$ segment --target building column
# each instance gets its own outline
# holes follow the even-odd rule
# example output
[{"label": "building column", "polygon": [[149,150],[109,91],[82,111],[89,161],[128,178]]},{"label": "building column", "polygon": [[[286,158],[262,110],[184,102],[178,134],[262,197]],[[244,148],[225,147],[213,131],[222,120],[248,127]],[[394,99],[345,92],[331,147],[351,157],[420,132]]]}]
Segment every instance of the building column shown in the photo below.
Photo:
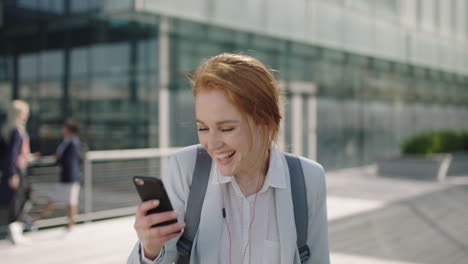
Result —
[{"label": "building column", "polygon": [[131,124],[130,133],[130,147],[135,149],[138,145],[138,136],[139,126],[141,125],[140,118],[140,108],[138,104],[138,90],[139,86],[137,73],[138,55],[137,39],[133,36],[129,43],[130,49],[130,65],[128,73],[129,75],[129,109],[130,114],[128,122]]},{"label": "building column", "polygon": [[294,93],[291,100],[292,106],[292,114],[291,112],[292,120],[292,153],[298,155],[302,155],[303,152],[302,149],[303,140],[302,139],[303,125],[302,127],[303,121],[303,99],[301,94]]},{"label": "building column", "polygon": [[[159,146],[161,148],[168,148],[170,143],[170,130],[169,119],[170,109],[169,102],[170,98],[169,89],[169,82],[170,78],[169,73],[169,25],[168,18],[161,15],[159,23],[159,78],[160,83],[159,86]],[[165,169],[167,165],[168,158],[161,158],[161,176]]]},{"label": "building column", "polygon": [[308,135],[307,133],[308,141],[308,158],[314,160],[318,159],[317,158],[317,102],[315,93],[313,93],[309,95],[307,103],[308,105]]},{"label": "building column", "polygon": [[70,82],[70,67],[71,59],[70,61],[71,39],[71,32],[67,32],[65,35],[64,46],[63,66],[64,65],[62,80],[62,119],[64,120],[71,117],[72,111],[70,103],[70,94],[69,90]]},{"label": "building column", "polygon": [[14,51],[13,49],[12,58],[12,95],[12,100],[19,99],[19,56],[15,49]]},{"label": "building column", "polygon": [[[317,113],[316,90],[316,85],[311,82],[296,82],[290,82],[290,87],[292,95],[291,100],[291,116],[292,120],[291,129],[292,153],[298,155],[304,156],[307,152],[307,158],[314,160],[317,160]],[[304,103],[307,107],[307,112],[304,112]],[[304,133],[304,128],[306,129]]]},{"label": "building column", "polygon": [[278,138],[278,146],[282,151],[286,151],[286,140],[285,135],[286,131],[285,124],[285,117],[286,119],[285,112],[285,104],[287,100],[286,96],[283,97],[280,97],[280,110],[283,115],[284,115],[282,119],[280,120],[280,124]]}]

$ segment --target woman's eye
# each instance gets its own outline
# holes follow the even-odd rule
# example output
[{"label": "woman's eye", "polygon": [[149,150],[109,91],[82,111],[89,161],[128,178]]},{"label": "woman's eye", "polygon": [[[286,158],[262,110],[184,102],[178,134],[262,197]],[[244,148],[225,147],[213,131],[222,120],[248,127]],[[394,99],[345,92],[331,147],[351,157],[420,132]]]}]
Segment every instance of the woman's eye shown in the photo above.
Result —
[{"label": "woman's eye", "polygon": [[209,130],[207,129],[209,128],[198,128],[199,133],[200,132]]},{"label": "woman's eye", "polygon": [[233,128],[225,128],[220,130],[223,132],[227,132],[232,131],[235,129]]}]

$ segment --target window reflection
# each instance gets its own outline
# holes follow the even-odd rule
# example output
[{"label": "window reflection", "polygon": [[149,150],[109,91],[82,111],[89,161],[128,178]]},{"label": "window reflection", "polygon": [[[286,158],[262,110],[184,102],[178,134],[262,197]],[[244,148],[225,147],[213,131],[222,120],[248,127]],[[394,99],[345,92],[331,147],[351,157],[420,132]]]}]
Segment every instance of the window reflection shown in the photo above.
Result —
[{"label": "window reflection", "polygon": [[[325,47],[300,43],[175,19],[171,19],[169,67],[171,146],[182,146],[197,143],[191,91],[186,76],[193,71],[203,59],[224,52],[240,52],[257,58],[275,70],[274,74],[288,90],[292,83],[315,83],[318,89],[318,159],[327,169],[361,164],[389,153],[395,153],[402,138],[420,130],[442,126],[461,127],[455,120],[461,120],[466,112],[457,107],[468,102],[467,79],[432,69]],[[118,20],[90,17],[65,26],[55,28],[53,32],[35,32],[31,38],[25,38],[18,46],[17,57],[0,58],[0,78],[0,123],[2,108],[12,96],[12,63],[17,60],[18,97],[31,103],[34,119],[38,124],[42,151],[48,148],[53,152],[60,137],[61,120],[66,117],[65,108],[69,107],[71,116],[83,124],[83,135],[91,150],[106,149],[152,147],[158,147],[159,111],[159,46],[156,26]],[[365,19],[350,21],[350,29],[362,29],[360,34],[342,32],[344,22],[325,12],[318,15],[321,25],[318,34],[328,40],[344,37],[355,45],[365,48],[372,36]],[[336,1],[328,11],[333,12],[351,6],[355,9],[363,11],[382,5],[381,12],[384,17],[394,14],[396,1]],[[26,8],[62,10],[57,1],[23,1],[17,2]],[[77,1],[70,1],[70,13],[98,9],[101,1]],[[438,47],[433,43],[426,43],[423,37],[417,40],[428,45],[416,50],[418,58],[427,58]],[[292,141],[291,124],[291,105],[285,105],[286,143],[290,145]],[[303,125],[303,142],[307,144],[307,120]],[[303,103],[304,119],[309,108]],[[433,114],[439,122],[428,122]],[[458,105],[450,109],[449,104]]]},{"label": "window reflection", "polygon": [[94,45],[90,48],[91,56],[91,65],[93,73],[113,73],[117,74],[128,71],[129,66],[129,62],[130,48],[128,43],[107,43],[103,44],[98,44]]}]

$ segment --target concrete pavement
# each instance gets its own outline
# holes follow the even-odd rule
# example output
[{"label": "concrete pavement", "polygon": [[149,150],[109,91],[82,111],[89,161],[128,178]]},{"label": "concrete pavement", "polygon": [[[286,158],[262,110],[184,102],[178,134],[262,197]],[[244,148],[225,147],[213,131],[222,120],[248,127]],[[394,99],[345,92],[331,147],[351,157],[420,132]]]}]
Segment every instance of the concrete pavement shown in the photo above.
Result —
[{"label": "concrete pavement", "polygon": [[[339,264],[441,264],[468,264],[468,198],[468,176],[464,177],[450,178],[441,183],[432,181],[418,181],[399,178],[387,178],[376,176],[374,166],[327,172],[330,247],[332,263]],[[64,237],[64,228],[54,228],[25,235],[32,240],[30,245],[13,246],[6,241],[0,241],[0,262],[10,264],[25,263],[46,264],[63,263],[125,263],[129,253],[136,240],[136,236],[133,230],[133,216],[78,225],[73,232]]]}]

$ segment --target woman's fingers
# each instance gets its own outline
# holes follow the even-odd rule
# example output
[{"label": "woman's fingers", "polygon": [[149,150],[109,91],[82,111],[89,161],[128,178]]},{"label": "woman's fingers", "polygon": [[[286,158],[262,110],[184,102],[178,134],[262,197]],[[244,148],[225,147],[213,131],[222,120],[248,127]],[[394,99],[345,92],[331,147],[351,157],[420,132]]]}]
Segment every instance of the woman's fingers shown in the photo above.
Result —
[{"label": "woman's fingers", "polygon": [[163,244],[172,239],[180,235],[183,231],[183,229],[179,229],[179,232],[173,232],[169,234],[159,238],[162,243]]},{"label": "woman's fingers", "polygon": [[151,201],[143,202],[137,208],[134,227],[140,240],[145,248],[145,255],[151,256],[159,254],[161,247],[168,241],[180,235],[185,226],[185,222],[179,222],[172,224],[155,227],[152,226],[171,220],[177,219],[178,214],[174,211],[163,212],[159,213],[154,213],[147,215],[148,211],[159,206],[159,200],[153,200]]},{"label": "woman's fingers", "polygon": [[185,228],[185,223],[183,222],[178,222],[173,224],[151,228],[150,231],[150,236],[153,237],[161,237],[172,236],[175,232],[176,236],[179,235],[181,230]]},{"label": "woman's fingers", "polygon": [[170,220],[177,219],[178,214],[174,211],[167,211],[169,212],[165,212],[152,214],[145,216],[145,220],[146,225],[150,226],[150,227],[157,224],[165,222]]},{"label": "woman's fingers", "polygon": [[148,211],[155,208],[159,206],[159,200],[151,200],[149,201],[143,202],[137,207],[136,216],[137,218],[146,216],[147,212]]}]

